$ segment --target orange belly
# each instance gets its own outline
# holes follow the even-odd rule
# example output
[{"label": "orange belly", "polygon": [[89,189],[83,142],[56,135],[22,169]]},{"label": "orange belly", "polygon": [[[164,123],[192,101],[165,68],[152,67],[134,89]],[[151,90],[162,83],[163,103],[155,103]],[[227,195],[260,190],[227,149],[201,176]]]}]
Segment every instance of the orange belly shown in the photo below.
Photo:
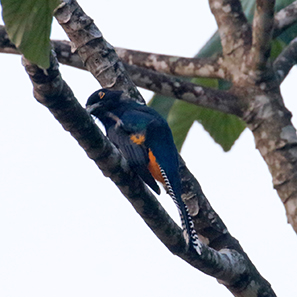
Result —
[{"label": "orange belly", "polygon": [[149,159],[150,161],[148,165],[148,168],[150,172],[154,178],[155,179],[160,182],[164,185],[165,184],[164,180],[160,171],[160,169],[155,157],[152,152],[153,151],[149,150]]}]

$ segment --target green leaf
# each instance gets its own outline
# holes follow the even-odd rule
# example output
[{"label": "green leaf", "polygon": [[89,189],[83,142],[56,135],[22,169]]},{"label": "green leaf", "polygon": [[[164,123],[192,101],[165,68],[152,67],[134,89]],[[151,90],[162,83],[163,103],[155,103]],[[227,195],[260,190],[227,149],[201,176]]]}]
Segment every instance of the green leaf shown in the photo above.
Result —
[{"label": "green leaf", "polygon": [[49,67],[49,58],[51,46],[50,45],[50,38],[51,24],[54,10],[59,4],[59,0],[2,0],[2,14],[6,29],[10,39],[27,59],[45,69]]},{"label": "green leaf", "polygon": [[221,145],[221,146],[225,152],[229,151],[242,132],[246,127],[244,122],[236,116],[209,109],[199,107],[196,114],[199,122],[203,125],[204,129],[208,132],[217,143]]},{"label": "green leaf", "polygon": [[[214,110],[193,105],[182,101],[176,100],[170,111],[167,119],[172,131],[175,143],[178,150],[180,151],[185,140],[189,130],[194,122],[194,121],[198,121],[210,135],[216,143],[220,144],[224,151],[229,151],[234,143],[240,135],[243,130],[244,130],[245,126],[244,122],[234,115],[227,114]],[[210,88],[218,88],[219,84],[217,79],[200,78],[198,79],[194,79],[193,82]]]},{"label": "green leaf", "polygon": [[189,131],[196,118],[195,115],[198,107],[182,101],[176,100],[173,105],[168,116],[167,120],[172,132],[175,144],[178,151],[180,151]]},{"label": "green leaf", "polygon": [[271,46],[271,59],[274,60],[277,58],[282,51],[287,45],[285,42],[278,38],[274,40],[273,39]]},{"label": "green leaf", "polygon": [[171,109],[168,119],[168,122],[171,127],[177,149],[180,151],[189,130],[195,120],[202,124],[204,128],[214,140],[217,143],[222,147],[225,152],[229,151],[242,132],[245,128],[245,123],[237,117],[233,115],[227,114],[217,111],[192,105],[182,101],[176,101]]}]

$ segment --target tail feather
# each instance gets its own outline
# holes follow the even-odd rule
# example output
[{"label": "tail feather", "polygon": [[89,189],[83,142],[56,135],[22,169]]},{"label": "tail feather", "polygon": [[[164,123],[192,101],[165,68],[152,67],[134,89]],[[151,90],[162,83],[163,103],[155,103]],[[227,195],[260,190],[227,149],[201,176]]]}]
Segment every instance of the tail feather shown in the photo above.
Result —
[{"label": "tail feather", "polygon": [[179,197],[175,194],[170,182],[164,170],[160,167],[160,171],[165,182],[168,193],[173,200],[177,207],[181,218],[181,222],[183,231],[183,233],[185,240],[188,245],[193,247],[197,252],[199,254],[201,254],[201,243],[198,238],[198,236],[194,228],[194,226],[193,222],[186,205],[182,200],[179,194]]}]

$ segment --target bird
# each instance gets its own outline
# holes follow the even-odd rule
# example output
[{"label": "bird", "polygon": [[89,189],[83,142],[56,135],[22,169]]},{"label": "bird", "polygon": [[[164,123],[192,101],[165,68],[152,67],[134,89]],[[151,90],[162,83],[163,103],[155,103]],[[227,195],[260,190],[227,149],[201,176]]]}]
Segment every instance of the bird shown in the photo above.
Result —
[{"label": "bird", "polygon": [[151,189],[159,195],[160,189],[156,181],[160,181],[177,206],[181,219],[184,237],[188,247],[193,247],[200,254],[200,243],[194,227],[192,219],[186,206],[181,197],[181,181],[179,173],[179,164],[178,153],[173,138],[171,130],[166,120],[156,111],[145,104],[124,96],[123,91],[115,90],[111,90],[104,88],[94,92],[88,99],[86,105],[86,111],[101,121],[105,128],[107,137],[117,147],[128,162],[129,165]]}]

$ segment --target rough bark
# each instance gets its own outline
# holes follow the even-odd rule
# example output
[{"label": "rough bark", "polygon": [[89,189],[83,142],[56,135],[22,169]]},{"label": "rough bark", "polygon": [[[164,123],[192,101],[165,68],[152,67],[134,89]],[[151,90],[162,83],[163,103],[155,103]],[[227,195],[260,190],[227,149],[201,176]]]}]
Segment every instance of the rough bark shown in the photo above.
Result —
[{"label": "rough bark", "polygon": [[285,78],[294,65],[296,65],[297,61],[297,37],[290,42],[290,43],[277,58],[274,63],[273,67],[279,81],[280,84]]},{"label": "rough bark", "polygon": [[273,37],[277,37],[278,36],[288,28],[297,22],[297,1],[295,1],[277,13],[274,18],[274,26]]},{"label": "rough bark", "polygon": [[[210,1],[210,5],[218,24],[220,33],[223,43],[223,54],[219,61],[224,77],[229,77],[234,87],[229,91],[230,96],[237,99],[235,105],[236,114],[242,117],[254,133],[257,127],[263,127],[262,135],[268,135],[267,141],[263,141],[255,134],[256,146],[262,152],[269,151],[270,159],[267,158],[265,153],[262,154],[272,174],[273,184],[286,207],[288,220],[297,232],[296,188],[294,184],[296,173],[294,156],[295,152],[295,129],[288,119],[290,113],[284,107],[283,101],[279,93],[279,85],[295,63],[295,41],[286,49],[275,62],[273,67],[265,63],[269,46],[264,48],[259,45],[256,51],[258,37],[256,33],[252,33],[251,29],[242,13],[239,1]],[[96,66],[92,66],[95,70],[94,75],[102,78],[101,83],[105,87],[104,78],[105,74],[114,74],[118,79],[112,81],[111,86],[116,82],[115,88],[121,88],[125,89],[124,85],[130,85],[129,79],[125,75],[122,65],[111,48],[104,40],[101,32],[92,30],[93,36],[89,35],[85,41],[87,45],[83,46],[78,43],[77,48],[82,54],[85,63],[91,65],[90,60],[98,64],[94,43],[99,43],[99,52],[108,54],[108,59],[114,63],[108,69],[104,66],[96,70]],[[274,26],[278,32],[272,35],[277,35],[285,28],[296,21],[296,1],[278,13],[274,18]],[[254,21],[253,30],[261,32],[268,32],[265,40],[268,45],[271,37],[272,9],[271,2],[268,1],[268,25],[261,31],[258,27],[258,22]],[[286,120],[282,121],[282,117],[276,117],[269,120],[267,125],[262,124],[268,119],[262,116],[263,111],[279,107],[278,113],[285,116]],[[1,51],[14,53],[15,50],[3,35],[0,35]],[[165,89],[153,84],[149,85],[143,82],[142,75],[132,75],[137,83],[160,92]],[[65,59],[70,64],[81,67],[76,56],[69,54],[69,58]],[[74,33],[77,27],[67,28],[67,23],[64,28],[69,31],[70,37],[76,39],[84,30],[79,31],[78,36]],[[251,65],[251,57],[255,56],[255,52],[261,53],[262,58],[255,64]],[[127,92],[141,100],[134,88],[130,88]],[[267,68],[259,74],[255,70],[259,65],[260,60],[262,67]],[[194,95],[191,101],[201,105],[208,100],[196,100]],[[173,96],[177,96],[181,92],[172,92],[165,88],[166,95],[169,93]],[[87,61],[84,55],[89,49],[93,51]],[[93,22],[84,20],[86,27],[93,26]],[[271,158],[276,158],[278,166],[272,165]],[[282,21],[286,15],[292,16],[288,22]],[[233,113],[229,108],[222,111]],[[76,19],[79,24],[79,12]],[[147,73],[140,71],[145,77]],[[180,95],[179,99],[187,99]],[[218,104],[216,109],[222,110]],[[275,131],[271,127],[279,127]],[[260,11],[257,18],[261,18]],[[210,66],[209,61],[204,64]],[[275,101],[281,103],[276,106]],[[152,74],[158,77],[157,73]]]},{"label": "rough bark", "polygon": [[[232,87],[229,91],[225,92],[199,88],[195,98],[199,98],[197,104],[204,106],[214,99],[212,108],[221,109],[225,108],[224,112],[237,114],[245,121],[253,133],[257,147],[268,166],[273,179],[273,184],[286,208],[289,221],[297,233],[297,188],[296,177],[297,139],[295,130],[291,122],[291,114],[285,107],[279,91],[279,85],[295,62],[295,41],[283,52],[272,66],[268,60],[271,38],[296,21],[295,10],[296,2],[274,17],[274,1],[266,0],[258,1],[253,26],[248,25],[239,0],[209,0],[210,6],[218,25],[224,53],[217,59],[188,60],[163,56],[164,65],[159,56],[133,52],[119,51],[130,64],[137,63],[139,67],[152,68],[148,71],[129,66],[134,80],[150,89],[168,94],[184,100],[189,100],[180,93],[181,81],[156,73],[156,70],[172,74],[180,74],[180,68],[185,65],[184,75],[189,75],[191,67],[198,76],[220,77],[230,80]],[[268,282],[261,277],[236,240],[229,233],[223,223],[208,203],[198,183],[187,169],[182,161],[180,169],[182,178],[183,198],[187,204],[194,219],[195,228],[204,244],[201,256],[185,249],[180,229],[175,225],[140,181],[129,169],[126,162],[119,154],[95,128],[90,126],[90,119],[81,113],[81,118],[87,122],[77,127],[73,118],[68,119],[69,109],[68,102],[76,103],[68,98],[70,92],[63,82],[59,85],[55,79],[50,88],[43,83],[49,83],[45,73],[29,63],[25,62],[27,70],[32,78],[37,99],[49,108],[67,131],[70,131],[106,175],[111,177],[134,206],[150,227],[170,250],[198,269],[217,278],[223,284],[236,296],[275,296]],[[90,18],[86,16],[76,2],[68,0],[57,10],[56,17],[70,39],[86,66],[104,87],[110,87],[123,90],[129,95],[137,100],[142,100],[111,45],[104,40],[101,33]],[[2,47],[8,52],[15,51],[9,42]],[[79,64],[77,57],[69,55],[69,63]],[[286,23],[282,15],[290,12],[293,17]],[[45,94],[48,88],[50,93],[54,87],[58,87],[58,94]],[[144,196],[149,205],[148,209],[142,206]],[[137,188],[130,185],[129,179],[137,182]],[[96,142],[86,140],[92,134]],[[59,93],[62,89],[66,91],[66,96]],[[148,60],[139,61],[139,56]],[[153,209],[153,212],[148,212],[149,207]],[[191,84],[184,87],[196,87]],[[191,63],[197,63],[194,68]]]},{"label": "rough bark", "polygon": [[[100,83],[102,87],[108,88],[112,88],[116,90],[123,90],[126,95],[135,98],[140,101],[144,101],[141,95],[133,84],[124,67],[117,55],[113,47],[104,39],[102,34],[96,26],[91,18],[85,14],[79,6],[75,5],[77,3],[70,1],[63,1],[57,11],[57,19],[69,38],[72,42],[72,50],[78,53],[83,63],[86,67]],[[67,18],[71,15],[71,21]]]},{"label": "rough bark", "polygon": [[[80,145],[103,172],[105,176],[110,177],[156,235],[172,253],[176,254],[194,267],[216,278],[223,284],[236,296],[257,296],[259,289],[270,294],[269,296],[275,296],[268,282],[262,278],[240,246],[237,240],[230,235],[223,223],[213,210],[203,194],[199,184],[194,178],[181,159],[181,169],[183,192],[183,197],[190,208],[192,213],[195,212],[195,224],[200,237],[207,240],[203,246],[201,255],[197,254],[195,250],[188,250],[180,228],[174,222],[139,178],[129,167],[126,161],[118,151],[101,132],[90,117],[74,97],[72,92],[68,86],[62,79],[55,61],[52,57],[51,68],[44,71],[23,58],[24,66],[33,84],[35,98],[42,104],[47,107],[54,116],[62,125],[65,130],[70,132]],[[196,201],[197,197],[199,201],[199,207]]]},{"label": "rough bark", "polygon": [[[64,128],[71,133],[106,175],[111,177],[134,206],[150,227],[171,251],[177,254],[190,264],[204,272],[215,277],[228,288],[236,296],[257,296],[259,291],[265,292],[271,296],[275,296],[268,282],[261,277],[236,240],[229,233],[220,219],[211,208],[202,192],[198,183],[186,168],[185,164],[181,161],[181,171],[183,191],[183,198],[188,204],[195,221],[197,231],[201,239],[206,243],[202,249],[202,254],[198,255],[195,251],[185,249],[185,245],[181,232],[164,211],[160,211],[160,206],[141,182],[129,169],[126,162],[117,151],[99,131],[99,138],[92,135],[96,130],[90,123],[90,119],[82,115],[77,123],[72,123],[75,119],[74,115],[82,113],[81,108],[74,99],[67,85],[63,82],[55,64],[46,73],[24,59],[24,65],[33,83],[35,96],[39,102],[47,106],[54,115],[62,124]],[[129,95],[137,100],[142,100],[131,81],[112,47],[105,41],[100,32],[89,17],[87,17],[75,1],[66,1],[56,10],[56,18],[64,29],[86,66],[104,87],[111,87],[124,90]],[[225,99],[217,97],[222,93],[197,87],[196,91],[203,100],[207,99],[207,94],[215,95],[218,102]],[[147,195],[146,200],[150,207],[144,207],[140,199]],[[227,99],[236,103],[236,98],[231,95]],[[95,144],[86,139],[91,135],[92,142],[95,138]],[[174,82],[170,87],[177,87],[177,81]],[[70,113],[71,105],[75,107]],[[138,181],[135,188],[135,177]],[[228,105],[227,101],[220,104]],[[150,204],[154,201],[155,208]],[[239,105],[238,112],[242,112]]]},{"label": "rough bark", "polygon": [[[250,45],[251,33],[251,29],[242,10],[240,1],[236,0],[209,0],[210,8],[217,22],[224,54],[226,55],[225,59],[229,54],[231,58],[234,54],[238,55],[238,50],[246,50],[246,45]],[[237,50],[237,53],[233,52]]]},{"label": "rough bark", "polygon": [[118,55],[126,64],[130,65],[134,65],[145,68],[157,71],[157,72],[174,75],[186,77],[203,77],[220,78],[225,79],[225,74],[223,70],[220,66],[220,58],[191,58],[179,57],[164,55],[160,55],[156,54],[130,50],[121,48],[117,48],[116,51]]},{"label": "rough bark", "polygon": [[256,73],[254,75],[260,76],[262,75],[261,71],[265,71],[267,66],[267,61],[270,55],[271,41],[272,33],[274,22],[274,10],[275,0],[266,1],[258,0],[256,2],[256,8],[253,21],[252,36],[252,47],[249,56],[250,69]]},{"label": "rough bark", "polygon": [[[288,221],[297,233],[297,206],[296,194],[297,188],[296,177],[297,173],[296,162],[296,145],[297,141],[296,132],[290,120],[291,116],[290,112],[286,109],[279,91],[280,82],[278,79],[273,67],[268,60],[273,27],[273,1],[258,1],[253,26],[252,41],[248,35],[245,36],[246,42],[241,42],[242,46],[242,51],[237,48],[236,35],[232,44],[231,40],[227,48],[223,46],[223,67],[229,71],[232,78],[233,88],[229,91],[236,95],[243,108],[243,118],[253,133],[255,138],[256,146],[267,164],[273,179],[273,185],[285,206],[287,213]],[[245,24],[233,22],[232,25],[226,16],[226,8],[221,1],[210,1],[211,6],[217,6],[212,10],[219,26],[219,30],[222,40],[230,32],[236,32],[235,25],[240,33]],[[285,67],[285,63],[281,66],[279,62],[281,58],[276,61],[278,74],[282,72],[284,78],[288,71]],[[234,19],[239,14],[238,10],[239,0],[235,6],[237,10],[228,10],[229,18]],[[240,63],[236,52],[241,52],[241,61]],[[293,62],[291,62],[289,67],[291,67]],[[232,55],[228,54],[232,51]],[[233,14],[237,15],[232,17]]]},{"label": "rough bark", "polygon": [[143,88],[151,90],[159,94],[172,97],[178,99],[200,106],[217,110],[227,113],[233,114],[238,116],[242,116],[242,111],[236,96],[233,95],[225,91],[208,88],[170,76],[153,71],[139,68],[134,66],[127,65],[126,67],[133,81],[135,81],[137,85]]}]

